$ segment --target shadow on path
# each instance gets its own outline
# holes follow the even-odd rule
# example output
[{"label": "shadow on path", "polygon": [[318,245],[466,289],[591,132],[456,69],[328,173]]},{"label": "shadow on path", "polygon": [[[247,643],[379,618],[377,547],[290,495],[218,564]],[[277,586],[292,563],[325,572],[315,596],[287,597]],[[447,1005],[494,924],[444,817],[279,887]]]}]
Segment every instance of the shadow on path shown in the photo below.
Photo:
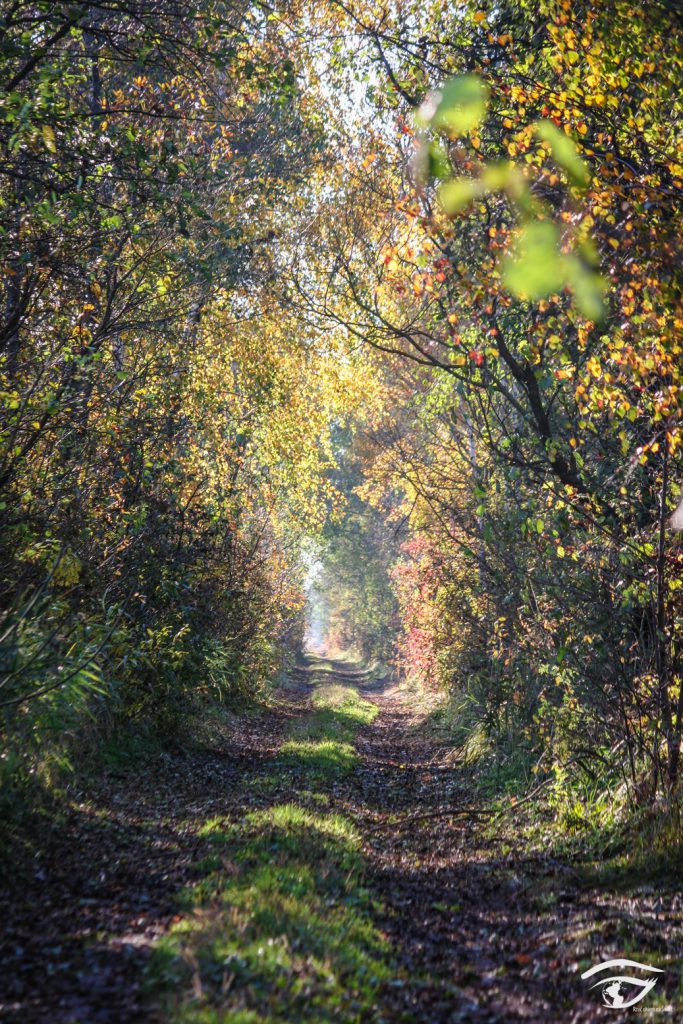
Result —
[{"label": "shadow on path", "polygon": [[[475,817],[415,817],[448,802],[461,811],[472,805],[471,784],[465,769],[447,763],[445,748],[414,731],[409,701],[379,670],[310,656],[296,668],[277,701],[248,719],[235,715],[218,727],[203,747],[163,755],[133,770],[103,776],[52,828],[3,893],[1,1020],[58,1024],[120,1024],[167,1019],[146,998],[143,981],[151,947],[173,925],[179,891],[201,878],[210,848],[202,828],[211,818],[241,819],[245,813],[295,800],[304,807],[311,769],[304,758],[288,772],[272,773],[283,739],[312,728],[315,685],[351,687],[381,710],[375,722],[356,732],[354,769],[331,776],[326,789],[327,810],[350,818],[361,835],[367,885],[378,898],[375,925],[389,938],[393,977],[380,985],[373,1008],[355,1017],[339,1008],[330,1020],[443,1024],[459,1021],[591,1024],[598,1020],[626,1021],[628,1014],[601,1006],[597,993],[587,991],[579,976],[583,966],[636,950],[671,952],[671,934],[680,947],[681,894],[667,893],[667,941],[661,937],[661,894],[641,890],[619,893],[582,886],[572,866],[519,850],[503,854],[496,836],[486,836]],[[325,711],[322,720],[343,731],[351,724],[344,709]],[[231,1021],[230,1010],[214,1020]],[[262,785],[270,765],[269,787]]]}]

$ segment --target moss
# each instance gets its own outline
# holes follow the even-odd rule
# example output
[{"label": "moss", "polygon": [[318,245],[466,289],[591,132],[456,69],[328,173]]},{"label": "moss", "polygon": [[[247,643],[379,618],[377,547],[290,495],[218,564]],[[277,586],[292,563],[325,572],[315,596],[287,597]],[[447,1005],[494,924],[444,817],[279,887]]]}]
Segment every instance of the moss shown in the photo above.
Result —
[{"label": "moss", "polygon": [[314,777],[319,779],[323,776],[336,776],[347,773],[356,764],[357,756],[351,744],[330,739],[319,740],[289,740],[282,746],[279,760],[284,766],[304,768],[309,778]]},{"label": "moss", "polygon": [[217,819],[206,823],[201,831],[234,866],[234,871],[214,870],[184,894],[188,913],[155,951],[151,970],[161,987],[177,987],[186,994],[170,1001],[168,1019],[175,1022],[226,1021],[312,1021],[369,1019],[379,985],[391,975],[387,945],[373,921],[374,902],[362,883],[363,865],[358,834],[349,820],[339,815],[315,813],[291,802],[247,815],[241,822],[226,825]]},{"label": "moss", "polygon": [[277,756],[255,774],[253,791],[261,797],[277,789],[284,775],[305,780],[296,802],[278,803],[231,821],[219,817],[206,820],[197,833],[212,848],[200,867],[205,876],[182,893],[182,918],[154,951],[148,972],[151,989],[166,994],[165,1019],[174,1024],[279,1024],[286,1022],[369,1021],[376,1017],[379,988],[393,976],[390,951],[375,921],[378,906],[363,882],[364,865],[359,834],[347,816],[327,812],[333,787],[358,763],[352,741],[358,729],[374,721],[378,708],[352,688],[324,683],[314,689],[311,713],[295,724]]}]

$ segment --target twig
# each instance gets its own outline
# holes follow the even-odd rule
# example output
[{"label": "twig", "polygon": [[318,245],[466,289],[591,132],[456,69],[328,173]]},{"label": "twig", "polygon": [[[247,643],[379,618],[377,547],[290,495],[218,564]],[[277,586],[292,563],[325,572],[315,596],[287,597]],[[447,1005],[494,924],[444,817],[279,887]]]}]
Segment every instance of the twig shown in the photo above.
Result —
[{"label": "twig", "polygon": [[377,832],[384,828],[397,827],[417,821],[443,817],[450,817],[458,819],[477,818],[491,818],[492,812],[482,810],[470,809],[462,811],[458,811],[450,808],[439,808],[441,809],[431,811],[423,812],[400,819],[394,822],[388,822],[384,821],[366,830],[371,833]]},{"label": "twig", "polygon": [[509,813],[514,812],[520,807],[532,800],[544,787],[554,780],[554,776],[549,776],[522,799],[516,801],[502,810],[494,817],[493,821],[498,821]]},{"label": "twig", "polygon": [[448,807],[430,811],[423,812],[400,819],[395,822],[383,822],[368,829],[371,834],[386,827],[397,827],[417,821],[445,817],[450,817],[458,819],[489,819],[494,822],[498,821],[509,813],[514,813],[517,809],[530,801],[549,783],[554,780],[551,775],[537,786],[527,795],[496,814],[492,811],[478,810],[474,808],[458,811]]}]

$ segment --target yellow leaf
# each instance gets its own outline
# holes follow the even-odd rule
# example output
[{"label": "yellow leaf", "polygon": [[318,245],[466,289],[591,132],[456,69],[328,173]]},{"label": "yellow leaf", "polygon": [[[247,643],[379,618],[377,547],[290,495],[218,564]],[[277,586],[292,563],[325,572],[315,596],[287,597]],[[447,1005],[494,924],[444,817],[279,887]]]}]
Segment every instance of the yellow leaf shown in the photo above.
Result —
[{"label": "yellow leaf", "polygon": [[42,127],[42,134],[43,140],[48,151],[55,153],[56,151],[56,143],[54,131],[50,125],[44,124]]}]

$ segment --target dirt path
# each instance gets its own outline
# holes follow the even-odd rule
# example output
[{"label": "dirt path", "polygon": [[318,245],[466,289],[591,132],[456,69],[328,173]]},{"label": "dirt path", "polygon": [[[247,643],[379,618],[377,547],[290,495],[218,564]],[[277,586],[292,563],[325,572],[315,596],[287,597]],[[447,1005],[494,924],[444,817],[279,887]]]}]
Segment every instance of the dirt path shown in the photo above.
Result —
[{"label": "dirt path", "polygon": [[[466,771],[442,765],[444,751],[412,730],[410,709],[400,692],[342,664],[310,665],[299,671],[276,703],[257,714],[222,721],[206,733],[206,749],[179,750],[134,770],[108,775],[77,799],[10,879],[3,900],[0,1020],[60,1024],[123,1024],[128,1021],[266,1022],[291,1020],[401,1022],[582,1022],[626,1020],[629,1014],[604,1007],[579,976],[586,964],[638,952],[671,956],[681,952],[681,895],[674,891],[597,891],[581,881],[572,865],[514,850],[503,855],[496,836],[487,837],[475,817],[415,817],[449,801],[461,811],[472,804]],[[262,934],[288,948],[267,971],[239,959],[242,945],[263,957]],[[363,705],[315,705],[315,685],[358,689]],[[294,864],[294,881],[318,872],[310,890],[288,904],[281,880]],[[301,842],[294,847],[291,821],[287,843],[278,838],[283,810],[300,816]],[[174,929],[182,934],[169,949],[167,973],[152,950]],[[276,882],[262,879],[265,865],[285,849]],[[215,976],[216,943],[233,930],[236,941],[220,951],[221,974]],[[324,932],[327,906],[331,919],[343,910],[334,931]],[[320,980],[321,966],[337,975],[336,987]],[[360,721],[373,704],[381,711],[372,725]],[[308,922],[295,918],[297,901],[307,908]],[[226,826],[219,848],[212,821]],[[189,941],[182,935],[187,914],[193,922]],[[340,842],[348,823],[351,853]],[[266,896],[260,910],[256,877]],[[272,906],[279,907],[280,920],[272,924]],[[353,724],[353,748],[346,742]]]},{"label": "dirt path", "polygon": [[[572,868],[556,861],[524,857],[518,852],[501,857],[495,837],[486,839],[475,815],[459,819],[414,816],[451,802],[459,813],[471,805],[467,776],[460,767],[443,768],[434,745],[410,734],[410,712],[399,692],[393,689],[376,697],[383,713],[361,741],[365,764],[358,774],[359,803],[378,812],[367,843],[375,879],[388,911],[385,924],[405,978],[419,978],[419,984],[401,984],[392,988],[390,1019],[432,1022],[481,1021],[587,1022],[621,1018],[614,1010],[602,1007],[595,993],[588,994],[579,977],[578,961],[607,959],[607,944],[596,940],[628,924],[629,914],[615,895],[611,902],[577,886]],[[411,818],[403,825],[377,829],[377,820]]]}]

